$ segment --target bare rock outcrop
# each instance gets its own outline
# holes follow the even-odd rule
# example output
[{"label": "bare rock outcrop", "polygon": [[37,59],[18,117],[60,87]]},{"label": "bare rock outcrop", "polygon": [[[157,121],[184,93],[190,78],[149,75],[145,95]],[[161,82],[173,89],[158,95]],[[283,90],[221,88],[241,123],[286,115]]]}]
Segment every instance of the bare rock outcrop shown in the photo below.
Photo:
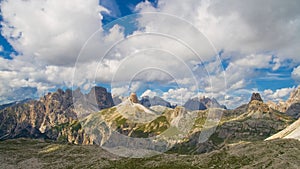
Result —
[{"label": "bare rock outcrop", "polygon": [[263,102],[263,101],[259,93],[253,93],[251,97],[250,103],[254,100],[256,100],[262,102]]},{"label": "bare rock outcrop", "polygon": [[226,109],[226,106],[222,105],[221,106],[215,98],[209,98],[204,96],[199,98],[197,97],[193,98],[188,100],[183,106],[184,107],[188,110],[205,110],[209,108],[219,108]]},{"label": "bare rock outcrop", "polygon": [[83,131],[81,129],[81,125],[78,121],[78,116],[82,114],[79,109],[74,107],[74,102],[83,101],[80,103],[84,109],[89,107],[93,104],[100,109],[112,107],[113,103],[111,95],[107,92],[105,88],[99,87],[94,87],[87,95],[83,94],[78,90],[73,91],[69,89],[65,91],[59,89],[55,92],[49,93],[38,100],[32,100],[25,103],[19,104],[0,110],[0,140],[22,137],[37,138],[47,138],[56,140],[63,136],[64,139],[70,142],[79,143],[83,141],[84,135]]},{"label": "bare rock outcrop", "polygon": [[269,107],[279,111],[282,112],[283,112],[292,117],[296,119],[298,119],[300,116],[300,86],[297,88],[292,92],[291,93],[289,98],[285,101],[280,101],[277,103],[276,103],[270,101],[267,103]]},{"label": "bare rock outcrop", "polygon": [[131,93],[129,98],[131,102],[135,103],[139,103],[136,93],[132,92],[134,93]]}]

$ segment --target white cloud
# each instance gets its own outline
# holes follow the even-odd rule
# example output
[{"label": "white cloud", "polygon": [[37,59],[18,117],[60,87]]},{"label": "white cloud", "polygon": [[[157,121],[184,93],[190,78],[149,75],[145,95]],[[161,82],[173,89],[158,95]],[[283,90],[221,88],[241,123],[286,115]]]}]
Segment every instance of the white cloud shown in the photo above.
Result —
[{"label": "white cloud", "polygon": [[176,89],[169,89],[166,93],[165,91],[162,95],[162,98],[173,103],[180,105],[182,105],[189,99],[196,96],[196,93],[190,91],[189,89],[185,88],[178,88]]},{"label": "white cloud", "polygon": [[277,57],[273,58],[274,67],[273,65],[272,69],[274,71],[278,70],[281,66],[281,62],[279,58],[278,59]]},{"label": "white cloud", "polygon": [[270,67],[270,61],[272,61],[272,56],[268,55],[256,55],[252,54],[250,55],[249,55],[233,62],[234,66],[242,67],[253,68],[266,68]]},{"label": "white cloud", "polygon": [[300,81],[300,66],[296,67],[295,67],[292,72],[292,78],[297,81]]},{"label": "white cloud", "polygon": [[226,107],[230,109],[235,108],[238,106],[241,106],[239,105],[244,104],[248,102],[248,98],[244,96],[232,95],[226,95],[225,98],[226,98],[224,102],[221,104],[224,104]]},{"label": "white cloud", "polygon": [[[218,51],[224,50],[223,57],[228,60],[229,64],[225,71],[226,77],[226,83],[221,71],[213,70],[209,77],[205,78],[205,85],[201,87],[207,92],[212,92],[217,93],[226,90],[224,83],[227,84],[227,93],[236,91],[234,90],[245,88],[251,81],[251,79],[257,78],[260,74],[260,69],[268,69],[277,70],[282,66],[282,62],[288,59],[292,59],[294,64],[299,64],[300,60],[298,55],[300,42],[300,16],[298,10],[295,6],[300,5],[298,1],[290,1],[286,3],[279,1],[266,2],[250,1],[246,3],[233,0],[229,2],[209,0],[189,0],[184,3],[178,0],[160,0],[158,3],[158,8],[153,8],[147,1],[141,3],[137,6],[137,10],[144,12],[161,12],[180,17],[188,22],[193,24],[198,29],[214,44]],[[146,13],[139,18],[139,22],[140,26],[145,28],[146,31],[153,32],[162,32],[173,35],[180,38],[181,40],[189,42],[189,37],[195,39],[200,38],[190,31],[188,34],[180,34],[180,30],[186,30],[177,20],[176,29],[172,29],[175,24],[171,21],[167,21],[163,15],[154,19]],[[205,41],[194,41],[189,43],[190,47],[198,46],[205,46]],[[205,57],[208,52],[202,50],[200,53],[204,55],[204,61],[209,59]],[[209,63],[208,70],[217,66]],[[270,10],[266,10],[264,6],[268,6]],[[181,56],[187,60],[186,54]],[[151,41],[143,41],[143,43],[148,43]],[[154,27],[158,23],[159,27]],[[196,45],[192,43],[198,42]],[[281,10],[276,10],[280,7]]]},{"label": "white cloud", "polygon": [[63,65],[71,65],[75,63],[76,57],[84,43],[94,32],[101,28],[101,22],[102,16],[98,13],[106,9],[98,5],[98,0],[83,0],[65,1],[55,0],[47,1],[43,0],[41,1],[31,0],[27,1],[19,0],[13,1],[5,1],[1,2],[1,8],[3,20],[2,25],[2,35],[7,38],[9,43],[19,52],[25,57],[34,57],[42,62],[46,62],[46,64]]},{"label": "white cloud", "polygon": [[295,87],[288,87],[290,88],[286,88],[276,89],[275,91],[269,90],[271,89],[267,89],[263,91],[262,96],[267,100],[268,100],[272,101],[277,102],[281,100],[286,100],[288,96],[289,96],[291,92],[295,90]]},{"label": "white cloud", "polygon": [[150,97],[159,96],[158,93],[154,92],[156,91],[152,91],[148,89],[142,94],[141,93],[141,97],[148,96]]},{"label": "white cloud", "polygon": [[[142,84],[133,84],[130,89],[128,82],[138,80],[145,81],[178,82],[178,89],[171,89],[162,95],[165,99],[184,100],[194,96],[197,89],[202,89],[204,93],[213,92],[214,97],[221,97],[229,92],[233,92],[232,96],[234,101],[227,104],[234,105],[238,102],[246,101],[248,96],[240,93],[250,81],[258,76],[258,69],[269,69],[278,70],[286,59],[292,59],[295,67],[292,75],[295,80],[300,79],[300,60],[298,55],[300,51],[300,16],[297,8],[299,1],[283,2],[276,0],[269,3],[257,1],[242,2],[233,0],[229,2],[210,0],[188,0],[183,3],[178,0],[158,0],[158,8],[154,8],[148,1],[140,3],[135,10],[142,12],[162,12],[168,14],[142,14],[137,17],[133,16],[132,20],[138,18],[139,29],[130,36],[124,39],[124,27],[116,25],[107,32],[103,34],[100,11],[107,10],[100,6],[98,0],[53,1],[15,0],[15,1],[1,1],[1,11],[3,18],[2,27],[2,33],[8,40],[8,42],[21,54],[10,61],[1,58],[0,80],[8,83],[0,83],[1,94],[7,92],[11,89],[27,86],[32,87],[37,87],[40,92],[63,85],[70,86],[72,82],[80,86],[89,86],[95,82],[116,83],[112,90],[118,95],[141,88]],[[214,47],[219,51],[224,50],[222,57],[230,62],[224,72],[216,55]],[[75,70],[73,66],[83,45],[86,45],[77,62]],[[283,92],[277,92],[276,96],[283,97]],[[94,37],[87,39],[98,30]],[[101,60],[106,51],[105,59]],[[74,71],[76,77],[72,80]],[[228,86],[226,91],[225,82]],[[111,49],[112,44],[116,45]],[[264,7],[268,6],[270,10]]]},{"label": "white cloud", "polygon": [[[99,12],[105,10],[99,4],[99,0],[89,0],[61,1],[57,0],[49,1],[41,1],[31,0],[27,1],[18,0],[14,1],[1,1],[1,14],[3,18],[2,24],[2,34],[19,54],[17,56],[13,56],[13,60],[0,59],[1,66],[0,71],[0,78],[1,82],[6,82],[0,84],[1,90],[1,95],[12,95],[14,91],[19,89],[36,88],[39,95],[43,94],[50,89],[63,86],[72,87],[73,67],[79,52],[85,42],[93,33],[101,28],[101,21],[102,17]],[[94,73],[84,74],[92,70],[87,71],[88,65],[92,69],[96,69],[98,65],[90,61],[87,57],[78,64],[77,70],[82,73],[75,75],[81,77],[83,81],[90,77],[92,80]],[[111,38],[118,36],[115,29],[110,32],[115,35],[104,39],[108,44]],[[5,98],[1,98],[0,102],[5,101]],[[98,48],[91,52],[97,52]],[[32,95],[27,97],[36,97]]]},{"label": "white cloud", "polygon": [[207,86],[206,90],[207,92],[209,91],[217,93],[223,91],[232,92],[238,89],[242,89],[243,88],[248,84],[250,80],[256,77],[258,73],[258,70],[264,68],[272,68],[273,66],[272,60],[272,56],[268,55],[256,55],[252,54],[247,56],[239,58],[232,59],[232,60],[224,71],[226,79],[224,76],[223,72],[222,72],[218,74],[212,75],[207,79],[211,81],[213,87]]},{"label": "white cloud", "polygon": [[112,95],[117,96],[121,96],[126,97],[130,95],[130,93],[135,92],[137,92],[143,85],[144,84],[139,81],[129,81],[125,82],[120,82],[112,83],[111,87],[112,87],[111,91]]},{"label": "white cloud", "polygon": [[111,92],[113,96],[125,96],[123,95],[128,96],[129,94],[129,89],[126,87],[113,87]]},{"label": "white cloud", "polygon": [[243,79],[239,81],[230,86],[231,91],[232,90],[239,89],[243,88],[246,84],[245,85],[245,80]]}]

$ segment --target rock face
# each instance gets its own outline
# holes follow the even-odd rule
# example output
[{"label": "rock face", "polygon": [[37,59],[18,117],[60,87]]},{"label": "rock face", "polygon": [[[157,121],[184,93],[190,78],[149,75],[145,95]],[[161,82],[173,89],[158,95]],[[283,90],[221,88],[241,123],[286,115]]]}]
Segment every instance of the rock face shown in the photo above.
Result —
[{"label": "rock face", "polygon": [[81,118],[86,116],[90,114],[91,113],[96,112],[102,109],[108,108],[114,106],[114,103],[112,98],[111,93],[107,92],[105,88],[96,86],[91,89],[89,93],[85,94],[84,94],[79,90],[81,89],[77,89],[72,92],[73,98],[73,104],[77,114],[78,118]]},{"label": "rock face", "polygon": [[300,141],[300,119],[299,119],[287,127],[283,130],[277,133],[266,139],[267,140],[269,140],[281,138],[291,138],[296,139]]},{"label": "rock face", "polygon": [[300,85],[299,87],[292,92],[291,92],[290,96],[287,101],[279,101],[277,104],[273,102],[269,102],[267,103],[269,107],[270,107],[281,112],[285,112],[288,115],[296,119],[298,119],[300,116]]},{"label": "rock face", "polygon": [[118,96],[114,96],[116,97],[113,97],[113,101],[114,105],[118,105],[118,104],[122,103],[122,99]]},{"label": "rock face", "polygon": [[290,105],[288,109],[287,109],[285,113],[290,116],[296,119],[299,119],[300,115],[300,102],[296,103],[294,103]]},{"label": "rock face", "polygon": [[254,100],[260,101],[263,102],[263,101],[259,93],[253,93],[251,97],[251,98],[250,102]]},{"label": "rock face", "polygon": [[205,110],[209,108],[221,108],[225,109],[227,108],[223,105],[220,105],[217,101],[217,100],[213,98],[212,99],[205,97],[201,97],[203,98],[194,98],[190,99],[185,103],[183,107],[184,107],[189,110]]},{"label": "rock face", "polygon": [[131,102],[136,103],[138,103],[139,102],[137,97],[136,93],[131,93],[129,98]]},{"label": "rock face", "polygon": [[60,89],[53,93],[49,93],[43,97],[40,98],[40,100],[34,100],[26,103],[13,106],[5,109],[0,112],[0,119],[1,123],[0,128],[0,133],[1,139],[13,138],[22,137],[35,137],[33,138],[42,137],[47,137],[46,132],[53,126],[69,122],[76,118],[76,114],[72,106],[72,92],[69,90],[63,91]]},{"label": "rock face", "polygon": [[207,109],[207,108],[204,103],[200,102],[201,101],[197,98],[192,98],[194,99],[190,99],[184,104],[183,108],[184,107],[189,110],[203,110]]},{"label": "rock face", "polygon": [[299,103],[300,101],[300,86],[292,92],[291,93],[289,99],[288,98],[287,102],[289,105],[293,103]]},{"label": "rock face", "polygon": [[140,101],[141,104],[146,107],[156,106],[158,105],[170,108],[173,108],[173,106],[171,106],[171,103],[157,96],[155,96],[151,98],[148,96],[143,96],[141,100]]},{"label": "rock face", "polygon": [[[222,146],[227,143],[237,143],[241,141],[245,141],[249,142],[263,140],[272,135],[282,130],[292,123],[293,119],[285,114],[277,111],[269,107],[258,98],[260,97],[255,97],[259,100],[253,100],[249,103],[232,110],[211,109],[199,111],[198,115],[195,118],[194,129],[188,141],[178,145],[179,146],[174,149],[179,148],[175,152],[179,152],[185,147],[185,151],[189,151],[195,153],[202,153],[207,152]],[[207,121],[208,116],[216,115],[217,118],[220,113],[222,114],[219,122],[215,126],[215,130],[205,142],[198,142],[202,131],[209,131],[211,128],[204,130],[202,128]],[[215,114],[212,110],[216,110]]]},{"label": "rock face", "polygon": [[270,108],[272,108],[281,112],[285,112],[286,111],[288,107],[286,106],[288,106],[285,101],[280,101],[276,104],[275,102],[269,101],[266,103]]},{"label": "rock face", "polygon": [[[22,137],[39,138],[47,138],[77,144],[94,144],[103,145],[104,143],[113,147],[121,144],[125,146],[139,144],[132,138],[147,138],[161,135],[160,139],[164,139],[170,143],[177,143],[173,151],[186,151],[196,153],[202,153],[214,150],[227,143],[236,143],[242,141],[254,141],[263,140],[273,134],[285,128],[292,122],[290,117],[271,108],[261,101],[255,100],[234,110],[214,109],[192,111],[188,111],[183,107],[178,106],[174,109],[165,107],[159,111],[162,106],[155,106],[156,110],[149,109],[141,104],[132,104],[138,102],[136,95],[133,94],[119,105],[89,114],[78,119],[79,109],[74,107],[74,101],[80,103],[78,107],[84,108],[85,111],[89,106],[100,107],[108,107],[111,103],[111,95],[101,88],[94,88],[94,90],[87,94],[82,94],[79,89],[74,91],[68,90],[65,91],[61,90],[46,95],[39,100],[13,106],[0,111],[0,140]],[[198,98],[194,100],[202,104],[204,108],[218,106],[213,99],[205,98]],[[202,142],[198,141],[202,133],[208,132],[213,128],[217,129],[210,135],[207,135],[207,139]],[[141,142],[144,144],[154,148],[158,146],[145,142]],[[223,118],[218,122],[218,117]],[[96,99],[90,99],[95,96]],[[108,98],[109,102],[104,100]],[[210,120],[206,120],[209,116]],[[156,143],[155,139],[152,143]]]},{"label": "rock face", "polygon": [[86,97],[89,102],[95,106],[97,106],[100,110],[103,109],[108,108],[114,106],[113,100],[111,94],[107,92],[107,90],[105,88],[97,86],[94,86],[87,95]]},{"label": "rock face", "polygon": [[[75,109],[73,100],[78,102],[84,100],[84,104],[79,104],[87,109],[89,105],[97,106],[100,109],[111,107],[113,104],[110,94],[103,88],[95,87],[86,95],[82,94],[80,91],[76,90],[73,93],[69,88],[65,91],[59,89],[53,93],[49,93],[38,100],[32,100],[22,104],[18,104],[11,107],[8,107],[0,111],[0,140],[12,138],[24,137],[37,138],[48,138],[56,140],[62,135],[66,135],[71,142],[81,142],[83,139],[83,134],[80,130],[80,125],[78,122],[78,116],[83,113],[78,111],[82,109]],[[69,126],[69,128],[63,127],[61,126]],[[93,99],[94,96],[97,99]]]},{"label": "rock face", "polygon": [[288,115],[293,117],[294,118],[298,119],[300,116],[300,86],[292,92],[289,98],[286,102],[286,109],[285,113]]}]

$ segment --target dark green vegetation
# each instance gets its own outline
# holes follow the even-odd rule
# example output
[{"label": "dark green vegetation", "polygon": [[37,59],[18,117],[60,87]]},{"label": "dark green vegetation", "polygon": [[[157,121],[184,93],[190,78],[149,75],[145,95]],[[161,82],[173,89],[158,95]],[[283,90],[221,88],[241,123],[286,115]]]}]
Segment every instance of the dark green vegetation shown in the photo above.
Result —
[{"label": "dark green vegetation", "polygon": [[291,169],[300,167],[300,142],[296,140],[291,140],[287,139],[268,141],[263,141],[248,143],[242,143],[224,146],[222,149],[203,154],[197,155],[164,154],[151,157],[138,159],[126,158],[121,158],[106,151],[97,146],[63,144],[50,141],[27,139],[15,139],[0,142],[0,168],[86,168],[101,168],[114,169],[155,168],[159,169],[180,168],[287,168]]}]

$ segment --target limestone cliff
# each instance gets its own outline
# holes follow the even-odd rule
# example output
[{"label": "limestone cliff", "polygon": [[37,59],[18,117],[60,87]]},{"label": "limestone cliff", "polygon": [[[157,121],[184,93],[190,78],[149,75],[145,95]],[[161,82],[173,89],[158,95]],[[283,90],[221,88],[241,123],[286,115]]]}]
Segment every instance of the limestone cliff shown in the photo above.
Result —
[{"label": "limestone cliff", "polygon": [[92,112],[91,106],[95,106],[99,109],[107,108],[113,106],[113,102],[110,94],[104,88],[98,87],[94,87],[87,95],[83,94],[78,90],[73,91],[69,89],[65,91],[59,89],[55,92],[49,93],[38,100],[32,100],[25,103],[17,104],[6,108],[0,111],[0,140],[12,138],[24,137],[37,138],[48,138],[56,140],[60,138],[60,136],[66,137],[66,140],[77,143],[78,142],[82,142],[84,137],[83,132],[81,129],[80,123],[78,123],[78,116],[85,113],[80,112],[81,109],[75,108],[74,101],[82,103],[85,99],[83,108],[90,108]]},{"label": "limestone cliff", "polygon": [[269,107],[270,107],[281,112],[285,112],[288,115],[296,119],[298,119],[300,116],[300,86],[297,88],[292,92],[291,93],[289,98],[285,101],[280,101],[276,104],[277,103],[271,102],[271,101],[267,103]]}]

